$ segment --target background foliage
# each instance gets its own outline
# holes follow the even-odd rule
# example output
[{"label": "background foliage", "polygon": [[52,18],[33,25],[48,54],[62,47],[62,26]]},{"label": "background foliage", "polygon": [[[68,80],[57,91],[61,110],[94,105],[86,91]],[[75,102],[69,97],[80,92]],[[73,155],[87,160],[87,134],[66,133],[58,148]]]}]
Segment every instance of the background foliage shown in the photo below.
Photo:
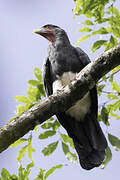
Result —
[{"label": "background foliage", "polygon": [[[77,46],[83,41],[89,38],[93,39],[91,49],[94,52],[101,48],[106,51],[115,46],[119,42],[120,36],[120,13],[116,5],[116,1],[102,0],[74,0],[75,6],[73,11],[74,15],[74,18],[80,18],[84,15],[85,19],[82,23],[83,27],[78,30],[82,36],[75,45]],[[120,71],[120,66],[114,69],[100,80],[97,85],[98,94],[100,99],[104,96],[104,101],[99,106],[99,113],[98,120],[103,122],[107,128],[106,127],[107,131],[110,124],[111,120],[119,120],[120,118],[119,114],[120,106],[120,83],[116,77]],[[72,140],[67,134],[63,133],[63,131],[60,124],[56,118],[51,118],[40,126],[37,126],[34,131],[37,132],[39,128],[41,132],[38,137],[38,140],[42,140],[47,141],[47,139],[54,136],[56,141],[52,142],[42,149],[41,154],[42,152],[44,156],[48,156],[55,152],[56,148],[61,148],[64,154],[68,160],[72,162],[76,162],[77,158]],[[34,165],[34,161],[32,155],[35,150],[32,146],[32,133],[26,138],[22,138],[17,141],[11,145],[11,148],[15,147],[23,143],[23,145],[18,154],[17,159],[20,165],[18,171],[18,175],[12,175],[4,168],[2,169],[1,174],[0,180],[29,180],[29,176],[31,169]],[[27,96],[15,96],[15,100],[21,103],[17,106],[16,115],[17,117],[24,111],[28,109],[38,102],[45,96],[44,90],[42,82],[42,74],[39,68],[34,69],[35,80],[28,80],[29,86],[27,93]],[[110,147],[112,145],[116,151],[120,151],[120,140],[115,136],[110,133],[107,133],[110,146],[106,150],[106,158],[100,168],[105,168],[107,164],[112,158],[112,153]],[[61,168],[66,165],[61,164],[54,166],[48,170],[45,170],[41,168],[35,180],[45,180],[57,169]],[[25,169],[22,165],[21,161],[24,157],[25,153],[27,153],[31,163],[27,164]],[[98,37],[94,39],[93,37]]]}]

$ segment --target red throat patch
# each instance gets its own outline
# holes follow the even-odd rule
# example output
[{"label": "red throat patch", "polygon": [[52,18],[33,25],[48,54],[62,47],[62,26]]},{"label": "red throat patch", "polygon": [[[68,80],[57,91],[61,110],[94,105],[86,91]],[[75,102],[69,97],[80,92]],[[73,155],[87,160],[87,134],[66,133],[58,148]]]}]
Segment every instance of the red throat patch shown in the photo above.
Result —
[{"label": "red throat patch", "polygon": [[55,42],[55,37],[52,31],[52,27],[48,26],[47,26],[43,28],[45,28],[45,31],[46,29],[49,33],[48,34],[44,34],[44,37],[50,41],[51,42]]},{"label": "red throat patch", "polygon": [[54,37],[53,33],[48,33],[50,34],[44,34],[44,37],[50,41],[51,42],[55,42],[55,35]]}]

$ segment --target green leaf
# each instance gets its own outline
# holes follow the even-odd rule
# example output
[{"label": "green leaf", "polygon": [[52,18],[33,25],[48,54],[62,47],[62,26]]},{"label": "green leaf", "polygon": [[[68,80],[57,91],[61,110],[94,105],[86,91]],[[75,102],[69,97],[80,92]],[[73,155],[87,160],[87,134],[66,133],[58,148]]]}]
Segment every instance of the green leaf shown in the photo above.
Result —
[{"label": "green leaf", "polygon": [[111,15],[113,16],[109,17],[109,21],[108,22],[111,26],[111,31],[116,37],[120,38],[120,15],[119,17]]},{"label": "green leaf", "polygon": [[106,51],[112,48],[117,45],[118,42],[117,39],[113,36],[111,34],[110,41],[107,45],[105,51]]},{"label": "green leaf", "polygon": [[103,106],[101,112],[101,117],[103,122],[108,126],[110,125],[108,120],[109,114],[109,113],[106,107]]},{"label": "green leaf", "polygon": [[107,79],[105,74],[102,78],[102,80],[106,82],[107,80]]},{"label": "green leaf", "polygon": [[99,96],[101,95],[103,88],[104,90],[105,84],[100,84],[102,85],[98,85],[97,88],[97,92]]},{"label": "green leaf", "polygon": [[86,21],[82,24],[89,25],[94,25],[92,21],[88,20],[84,20]]},{"label": "green leaf", "polygon": [[[100,23],[101,23],[102,19],[104,15],[104,5],[99,3],[97,6],[95,4],[96,8],[95,6],[93,10],[93,15],[95,19],[95,22]],[[91,1],[91,3],[92,3],[92,2]]]},{"label": "green leaf", "polygon": [[103,28],[98,29],[100,30],[94,31],[93,30],[92,35],[101,34],[108,34],[110,32],[106,30],[108,29],[101,27]]},{"label": "green leaf", "polygon": [[115,26],[117,27],[113,27],[112,30],[113,34],[118,38],[120,38],[120,31],[119,27]]},{"label": "green leaf", "polygon": [[112,81],[114,82],[111,82],[112,90],[114,91],[118,91],[116,92],[120,93],[120,88],[116,81]]},{"label": "green leaf", "polygon": [[108,99],[111,99],[114,100],[119,98],[115,95],[110,93],[107,95]]},{"label": "green leaf", "polygon": [[99,22],[99,24],[106,22],[110,21],[109,20],[109,18],[102,18]]},{"label": "green leaf", "polygon": [[41,125],[41,128],[45,129],[49,129],[52,128],[54,132],[55,131],[60,127],[60,124],[58,120],[57,119],[54,123],[48,122],[45,123]]},{"label": "green leaf", "polygon": [[27,97],[23,96],[15,96],[14,98],[17,102],[21,102],[25,104],[31,104],[31,102]]},{"label": "green leaf", "polygon": [[43,124],[42,123],[41,128],[45,129],[49,129],[53,127],[53,123],[48,122]]},{"label": "green leaf", "polygon": [[40,171],[38,177],[33,180],[44,180],[44,174],[45,170],[42,170],[40,167]]},{"label": "green leaf", "polygon": [[[18,180],[29,180],[28,176],[29,176],[31,169],[34,165],[33,161],[32,163],[29,163],[26,168],[23,168],[22,165],[20,165],[18,173]],[[15,180],[17,180],[16,178]]]},{"label": "green leaf", "polygon": [[27,106],[23,105],[17,105],[17,111],[16,112],[17,116],[18,116],[24,112],[24,111],[28,110],[29,106],[25,105]]},{"label": "green leaf", "polygon": [[99,112],[98,113],[98,120],[99,122],[102,121],[102,118]]},{"label": "green leaf", "polygon": [[120,109],[120,100],[117,100],[117,101],[111,104],[109,104],[105,107],[107,107],[107,109],[109,109],[110,114],[109,112],[110,116],[112,112]]},{"label": "green leaf", "polygon": [[53,131],[57,131],[57,130],[61,125],[57,119],[53,124],[53,128],[52,126],[53,130]]},{"label": "green leaf", "polygon": [[116,117],[115,118],[120,120],[120,116],[114,113],[110,113],[110,116]]},{"label": "green leaf", "polygon": [[41,83],[42,81],[42,73],[39,68],[35,68],[34,71],[35,76]]},{"label": "green leaf", "polygon": [[53,124],[53,127],[52,127],[55,132],[61,125],[57,119]]},{"label": "green leaf", "polygon": [[76,154],[70,152],[68,145],[63,142],[62,143],[62,148],[65,155],[68,160],[72,162],[76,162],[77,161],[77,157]]},{"label": "green leaf", "polygon": [[34,166],[34,162],[32,162],[28,164],[26,168],[28,170]]},{"label": "green leaf", "polygon": [[34,129],[36,133],[38,129],[38,125],[37,126],[36,125]]},{"label": "green leaf", "polygon": [[89,32],[93,30],[87,27],[83,27],[83,28],[78,30],[78,32]]},{"label": "green leaf", "polygon": [[112,73],[109,77],[109,82],[113,82],[113,75]]},{"label": "green leaf", "polygon": [[24,180],[25,180],[24,173],[25,168],[21,167],[23,166],[21,164],[19,168],[19,174],[18,172],[19,179]]},{"label": "green leaf", "polygon": [[49,176],[57,169],[59,169],[63,167],[64,165],[61,164],[59,165],[54,166],[51,168],[46,172],[44,177],[45,179],[46,180],[48,177]]},{"label": "green leaf", "polygon": [[58,143],[58,141],[55,142],[50,144],[42,150],[42,153],[45,155],[43,156],[48,156],[54,152],[57,147]]},{"label": "green leaf", "polygon": [[19,162],[20,163],[26,152],[28,148],[28,145],[27,145],[22,148],[20,150],[17,156],[17,159]]},{"label": "green leaf", "polygon": [[115,47],[113,46],[117,45],[118,41],[117,40],[114,36],[111,35],[110,40],[111,45],[112,43],[112,47]]},{"label": "green leaf", "polygon": [[108,9],[107,13],[110,14],[116,14],[114,15],[119,16],[119,11],[116,7],[112,6],[111,5]]},{"label": "green leaf", "polygon": [[110,146],[108,146],[105,151],[105,155],[106,153],[105,158],[105,159],[102,164],[101,167],[103,170],[111,160],[112,158],[112,153],[109,147]]},{"label": "green leaf", "polygon": [[45,92],[43,84],[42,83],[37,86],[37,87],[41,96],[45,96]]},{"label": "green leaf", "polygon": [[51,130],[47,131],[45,131],[45,132],[40,134],[39,137],[39,139],[45,139],[51,136],[54,136],[56,133],[56,131],[51,131],[53,130],[49,131]]},{"label": "green leaf", "polygon": [[16,147],[21,144],[27,141],[27,139],[23,138],[20,139],[16,141],[12,144],[10,146],[11,148]]},{"label": "green leaf", "polygon": [[34,102],[38,102],[40,100],[41,96],[38,88],[32,87],[30,84],[27,94],[30,100],[34,103]]},{"label": "green leaf", "polygon": [[35,80],[29,80],[28,83],[33,86],[37,86],[41,83],[39,81]]},{"label": "green leaf", "polygon": [[119,139],[116,137],[110,134],[108,134],[108,137],[109,141],[111,144],[115,149],[115,150],[120,152],[120,139]]},{"label": "green leaf", "polygon": [[61,138],[64,142],[65,143],[69,143],[72,148],[74,148],[74,146],[72,138],[71,139],[68,135],[64,134],[60,134]]},{"label": "green leaf", "polygon": [[10,176],[11,178],[11,176],[9,172],[4,168],[2,168],[1,172],[2,180],[11,180]]},{"label": "green leaf", "polygon": [[27,147],[28,156],[32,163],[33,162],[34,164],[32,157],[32,153],[36,151],[35,150],[32,146],[32,135],[30,135],[30,137],[28,139],[28,149]]},{"label": "green leaf", "polygon": [[91,36],[89,35],[84,35],[86,36],[82,36],[82,38],[80,38],[76,44],[76,46],[78,46],[80,42],[84,41],[85,40]]},{"label": "green leaf", "polygon": [[53,121],[55,119],[52,117],[47,120],[49,121]]},{"label": "green leaf", "polygon": [[24,178],[27,180],[29,180],[28,177],[30,173],[31,169],[34,165],[34,163],[32,161],[31,163],[27,165],[26,169],[24,169],[24,173],[22,174],[24,174]]},{"label": "green leaf", "polygon": [[92,46],[91,50],[94,52],[102,46],[104,46],[107,42],[107,40],[99,40],[95,42]]},{"label": "green leaf", "polygon": [[28,155],[29,159],[33,162],[32,155],[33,152],[35,152],[35,150],[32,146],[32,143],[29,143],[28,145],[27,152],[28,150]]},{"label": "green leaf", "polygon": [[114,73],[120,70],[120,65],[116,67],[117,68],[112,69],[112,73]]},{"label": "green leaf", "polygon": [[11,179],[12,180],[19,180],[17,176],[14,174],[12,174]]},{"label": "green leaf", "polygon": [[16,116],[8,120],[10,122],[12,122],[16,117],[17,119],[17,114]]}]

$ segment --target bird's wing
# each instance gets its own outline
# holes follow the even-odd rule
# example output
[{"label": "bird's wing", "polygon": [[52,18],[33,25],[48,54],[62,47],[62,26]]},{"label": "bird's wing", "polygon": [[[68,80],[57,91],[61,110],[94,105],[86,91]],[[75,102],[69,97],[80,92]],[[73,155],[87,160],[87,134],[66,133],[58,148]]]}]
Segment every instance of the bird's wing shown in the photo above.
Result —
[{"label": "bird's wing", "polygon": [[77,47],[75,49],[77,55],[81,62],[82,62],[83,66],[85,66],[90,63],[90,60],[88,56],[81,48]]},{"label": "bird's wing", "polygon": [[52,94],[53,92],[52,87],[52,83],[50,69],[50,63],[49,58],[47,58],[44,63],[43,66],[43,72],[42,70],[43,75],[42,73],[43,81],[44,85],[46,94],[48,96]]},{"label": "bird's wing", "polygon": [[[89,124],[86,129],[86,132],[88,132],[88,137],[90,137],[95,140],[91,140],[94,142],[94,146],[101,148],[99,149],[104,149],[106,146],[106,141],[104,137],[103,133],[98,122],[97,113],[98,115],[98,103],[97,90],[95,85],[90,91],[91,103],[91,113],[87,115],[89,116],[85,118],[92,119],[87,122]],[[78,58],[79,58],[83,65],[84,66],[85,66],[90,63],[90,60],[86,53],[84,51],[77,47],[76,49],[77,55],[78,53]],[[99,145],[98,138],[100,142],[101,140],[101,142]]]},{"label": "bird's wing", "polygon": [[[90,90],[90,94],[92,101],[95,103],[92,103],[92,107],[91,107],[93,114],[94,112],[97,118],[98,106],[98,102],[97,93],[96,86],[95,86]],[[76,50],[76,52],[78,56],[78,57],[82,63],[84,67],[90,63],[91,62],[88,56],[83,50],[78,47],[74,49]]]}]

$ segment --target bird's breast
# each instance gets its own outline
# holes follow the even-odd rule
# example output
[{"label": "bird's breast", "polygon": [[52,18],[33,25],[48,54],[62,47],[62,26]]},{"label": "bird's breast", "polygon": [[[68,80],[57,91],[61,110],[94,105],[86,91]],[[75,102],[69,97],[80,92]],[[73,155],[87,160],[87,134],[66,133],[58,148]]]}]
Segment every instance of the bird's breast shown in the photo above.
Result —
[{"label": "bird's breast", "polygon": [[[91,103],[90,93],[88,92],[84,97],[76,102],[75,105],[74,105],[67,110],[66,113],[68,115],[74,118],[79,121],[82,121],[87,113],[89,113],[90,109]],[[61,75],[63,76],[57,76],[57,81],[56,79],[53,83],[53,93],[54,93],[63,89],[63,87],[71,84],[71,81],[75,79],[77,74],[77,73],[70,72],[66,72]]]}]

